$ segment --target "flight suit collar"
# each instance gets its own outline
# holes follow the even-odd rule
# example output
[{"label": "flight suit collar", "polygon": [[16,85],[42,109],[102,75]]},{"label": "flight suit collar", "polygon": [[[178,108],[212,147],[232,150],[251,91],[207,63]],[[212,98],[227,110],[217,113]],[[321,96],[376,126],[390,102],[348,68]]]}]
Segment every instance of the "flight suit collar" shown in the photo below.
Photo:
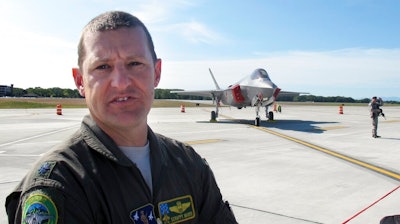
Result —
[{"label": "flight suit collar", "polygon": [[[81,128],[84,140],[88,145],[91,148],[107,158],[121,165],[126,166],[131,166],[134,164],[123,153],[116,144],[95,122],[90,115],[86,115],[83,119]],[[162,143],[157,135],[148,126],[148,138],[150,146],[150,156],[152,167],[152,172],[156,171],[157,173],[160,172],[161,164],[166,165],[166,147]]]}]

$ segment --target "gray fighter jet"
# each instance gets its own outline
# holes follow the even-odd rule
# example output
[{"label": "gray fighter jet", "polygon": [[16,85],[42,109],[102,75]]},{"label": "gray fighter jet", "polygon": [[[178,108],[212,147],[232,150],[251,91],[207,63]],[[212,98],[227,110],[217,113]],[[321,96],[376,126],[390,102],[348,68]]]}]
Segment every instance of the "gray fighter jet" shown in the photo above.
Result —
[{"label": "gray fighter jet", "polygon": [[224,105],[229,105],[240,109],[248,106],[255,107],[256,116],[255,121],[256,126],[260,126],[260,117],[259,112],[261,107],[265,107],[266,115],[269,120],[273,120],[274,115],[272,111],[268,111],[268,107],[274,103],[278,95],[294,96],[298,96],[301,94],[306,94],[308,93],[296,92],[291,92],[283,91],[271,81],[270,77],[265,69],[259,68],[254,71],[253,73],[234,84],[229,86],[227,89],[221,89],[216,81],[216,80],[210,68],[209,71],[216,87],[215,90],[185,91],[171,91],[171,93],[176,93],[179,95],[187,95],[196,96],[211,97],[216,105],[216,110],[211,112],[211,120],[215,121],[218,116],[218,108],[221,101]]}]

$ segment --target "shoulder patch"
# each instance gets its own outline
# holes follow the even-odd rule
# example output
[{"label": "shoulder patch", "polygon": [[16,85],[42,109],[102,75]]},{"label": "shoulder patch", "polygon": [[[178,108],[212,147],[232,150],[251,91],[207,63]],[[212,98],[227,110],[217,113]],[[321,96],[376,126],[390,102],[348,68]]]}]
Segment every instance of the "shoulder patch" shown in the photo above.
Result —
[{"label": "shoulder patch", "polygon": [[165,201],[159,203],[158,205],[161,219],[163,223],[168,224],[180,223],[195,218],[195,213],[193,201],[191,195],[187,195],[185,196],[184,196]]},{"label": "shoulder patch", "polygon": [[38,169],[35,175],[37,177],[48,178],[50,175],[52,171],[56,164],[56,162],[54,161],[47,161],[43,163],[42,163],[40,167]]},{"label": "shoulder patch", "polygon": [[58,218],[58,213],[57,208],[55,204],[51,198],[44,194],[40,192],[34,192],[29,195],[23,204],[22,211],[22,223],[30,224],[39,223],[57,224]]}]

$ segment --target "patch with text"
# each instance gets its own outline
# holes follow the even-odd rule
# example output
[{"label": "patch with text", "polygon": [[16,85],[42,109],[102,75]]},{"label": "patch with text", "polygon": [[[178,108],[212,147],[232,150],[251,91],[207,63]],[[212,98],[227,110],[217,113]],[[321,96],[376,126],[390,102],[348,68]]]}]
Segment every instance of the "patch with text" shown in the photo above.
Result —
[{"label": "patch with text", "polygon": [[185,195],[187,196],[184,196],[165,201],[161,202],[158,204],[159,208],[160,216],[163,223],[167,224],[171,224],[178,223],[189,220],[195,218],[195,213],[193,201],[192,197],[189,195]]}]

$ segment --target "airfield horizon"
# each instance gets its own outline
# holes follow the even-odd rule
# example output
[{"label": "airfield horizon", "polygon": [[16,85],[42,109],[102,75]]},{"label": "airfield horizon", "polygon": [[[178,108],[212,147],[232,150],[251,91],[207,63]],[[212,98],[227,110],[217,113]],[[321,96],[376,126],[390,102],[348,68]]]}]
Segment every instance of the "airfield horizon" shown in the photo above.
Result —
[{"label": "airfield horizon", "polygon": [[[86,108],[86,103],[84,98],[27,98],[4,97],[0,97],[0,109],[16,109],[39,108],[56,108],[57,104],[61,104],[63,108]],[[152,106],[153,108],[172,107],[179,107],[183,105],[186,107],[213,107],[216,105],[210,100],[196,100],[162,99],[155,99]],[[288,105],[317,106],[339,106],[343,104],[345,106],[368,106],[364,103],[352,103],[330,102],[300,102],[280,101],[275,102],[282,106]],[[388,103],[383,106],[400,106],[399,104],[388,104]],[[221,105],[225,107],[227,105]]]}]

